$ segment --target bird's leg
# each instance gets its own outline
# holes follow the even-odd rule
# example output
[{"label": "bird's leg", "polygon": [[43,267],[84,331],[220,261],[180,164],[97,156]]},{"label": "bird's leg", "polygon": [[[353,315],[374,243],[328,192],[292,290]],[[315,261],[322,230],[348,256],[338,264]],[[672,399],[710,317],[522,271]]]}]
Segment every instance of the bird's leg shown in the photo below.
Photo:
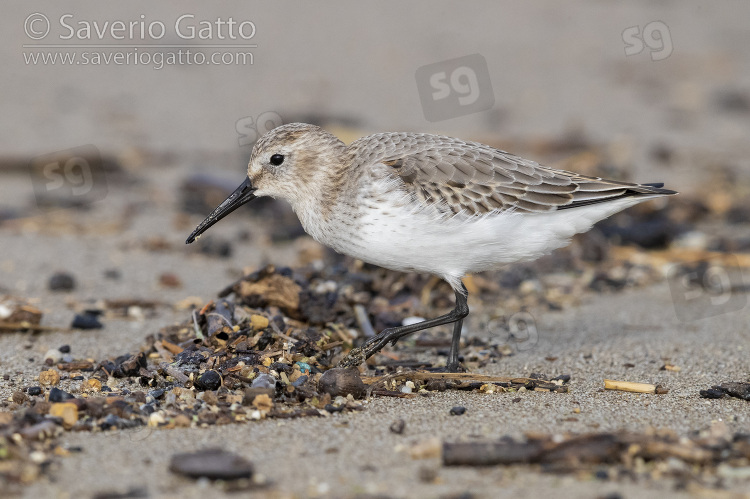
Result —
[{"label": "bird's leg", "polygon": [[467,291],[463,284],[461,290],[455,290],[456,302],[456,307],[449,313],[439,317],[414,324],[386,329],[376,336],[364,343],[361,347],[353,348],[347,356],[339,362],[338,367],[346,368],[358,365],[390,343],[394,344],[400,338],[418,331],[445,324],[454,323],[454,328],[447,368],[450,372],[458,369],[458,353],[462,322],[469,312],[467,301]]},{"label": "bird's leg", "polygon": [[459,372],[459,348],[463,319],[460,319],[455,322],[449,355],[446,367],[447,372]]}]

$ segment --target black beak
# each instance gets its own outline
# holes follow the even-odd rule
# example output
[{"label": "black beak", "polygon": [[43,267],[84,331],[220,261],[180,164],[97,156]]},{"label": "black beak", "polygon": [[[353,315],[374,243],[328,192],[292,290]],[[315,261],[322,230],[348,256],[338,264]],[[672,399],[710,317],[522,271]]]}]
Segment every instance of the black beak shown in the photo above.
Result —
[{"label": "black beak", "polygon": [[224,201],[202,222],[195,229],[186,240],[186,244],[192,243],[199,236],[209,228],[223,218],[244,204],[256,198],[254,194],[255,189],[252,184],[249,178],[246,178],[244,182]]}]

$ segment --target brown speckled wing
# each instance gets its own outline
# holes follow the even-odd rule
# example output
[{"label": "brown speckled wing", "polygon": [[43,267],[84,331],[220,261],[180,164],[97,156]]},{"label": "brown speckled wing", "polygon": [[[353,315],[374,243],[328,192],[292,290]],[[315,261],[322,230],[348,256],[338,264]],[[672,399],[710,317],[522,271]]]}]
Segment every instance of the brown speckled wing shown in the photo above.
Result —
[{"label": "brown speckled wing", "polygon": [[447,137],[426,134],[384,133],[365,137],[354,142],[349,149],[362,167],[368,164],[382,163],[391,168],[390,173],[403,181],[403,187],[420,201],[453,213],[476,214],[510,210],[521,212],[538,213],[586,205],[629,196],[671,194],[675,192],[652,185],[634,184],[589,177],[566,171],[553,169],[485,145]]}]

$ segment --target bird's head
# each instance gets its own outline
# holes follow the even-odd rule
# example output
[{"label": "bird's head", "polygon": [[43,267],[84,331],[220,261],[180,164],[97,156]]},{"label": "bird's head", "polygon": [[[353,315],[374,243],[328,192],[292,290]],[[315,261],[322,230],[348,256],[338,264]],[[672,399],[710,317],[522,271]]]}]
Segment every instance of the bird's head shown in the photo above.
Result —
[{"label": "bird's head", "polygon": [[294,208],[298,203],[317,198],[331,181],[331,177],[338,171],[346,145],[333,135],[314,125],[293,123],[273,129],[258,140],[252,150],[245,181],[200,224],[187,239],[186,243],[190,244],[201,234],[217,222],[242,205],[258,197],[267,196],[287,200]]}]

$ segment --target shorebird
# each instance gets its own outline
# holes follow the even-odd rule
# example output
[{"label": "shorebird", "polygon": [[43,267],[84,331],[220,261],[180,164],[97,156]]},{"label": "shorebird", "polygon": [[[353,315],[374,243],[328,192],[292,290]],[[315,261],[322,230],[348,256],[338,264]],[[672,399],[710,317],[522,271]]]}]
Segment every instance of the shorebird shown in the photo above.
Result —
[{"label": "shorebird", "polygon": [[603,179],[547,167],[486,145],[443,136],[415,133],[379,133],[360,138],[348,145],[316,125],[295,123],[277,127],[261,137],[253,147],[245,181],[188,236],[187,244],[241,205],[263,195],[288,200],[309,235],[340,253],[395,271],[429,273],[444,279],[455,292],[456,306],[450,313],[418,323],[386,329],[350,352],[339,364],[340,368],[357,366],[379,350],[402,337],[427,328],[453,323],[453,335],[446,367],[449,372],[459,370],[459,345],[463,320],[468,314],[467,291],[461,280],[466,274],[499,268],[510,263],[533,260],[567,244],[574,234],[589,230],[594,223],[643,201],[677,193],[663,188],[663,183],[638,184]]}]

